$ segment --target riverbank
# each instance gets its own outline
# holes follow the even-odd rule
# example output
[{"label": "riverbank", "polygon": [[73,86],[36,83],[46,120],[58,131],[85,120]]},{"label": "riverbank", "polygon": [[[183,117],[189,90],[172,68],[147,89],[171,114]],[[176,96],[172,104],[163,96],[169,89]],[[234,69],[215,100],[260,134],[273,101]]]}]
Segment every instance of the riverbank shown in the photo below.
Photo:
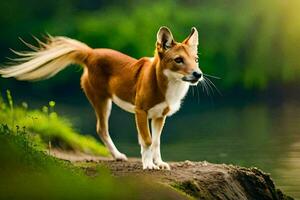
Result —
[{"label": "riverbank", "polygon": [[52,155],[71,162],[75,165],[84,169],[85,173],[89,176],[99,176],[95,169],[100,166],[104,166],[108,168],[113,175],[117,177],[136,177],[151,180],[154,182],[170,186],[181,192],[183,192],[196,199],[229,199],[233,200],[250,199],[256,200],[260,199],[289,200],[293,198],[287,196],[277,189],[273,181],[269,175],[256,168],[246,168],[237,166],[221,164],[213,164],[205,161],[201,162],[190,162],[192,161],[174,162],[170,163],[172,170],[142,170],[142,165],[139,159],[131,158],[126,162],[114,161],[108,158],[97,157],[72,154],[65,153],[53,150]]}]

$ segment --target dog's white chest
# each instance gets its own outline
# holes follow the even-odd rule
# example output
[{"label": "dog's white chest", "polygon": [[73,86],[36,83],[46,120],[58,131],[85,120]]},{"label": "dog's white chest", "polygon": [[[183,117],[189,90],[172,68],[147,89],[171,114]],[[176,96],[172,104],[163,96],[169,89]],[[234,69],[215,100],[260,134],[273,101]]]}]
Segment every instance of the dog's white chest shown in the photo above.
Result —
[{"label": "dog's white chest", "polygon": [[189,84],[181,81],[169,81],[168,86],[165,97],[165,101],[155,105],[155,106],[148,110],[148,118],[153,118],[162,117],[167,108],[168,109],[167,116],[170,116],[179,110],[181,103],[182,100],[186,94],[189,88]]}]

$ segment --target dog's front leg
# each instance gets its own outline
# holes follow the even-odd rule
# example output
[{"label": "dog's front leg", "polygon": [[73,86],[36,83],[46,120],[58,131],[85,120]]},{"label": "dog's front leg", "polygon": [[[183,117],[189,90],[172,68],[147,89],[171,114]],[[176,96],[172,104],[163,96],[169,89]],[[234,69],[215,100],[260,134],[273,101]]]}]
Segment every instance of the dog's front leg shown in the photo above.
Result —
[{"label": "dog's front leg", "polygon": [[139,142],[141,146],[141,153],[142,157],[143,169],[159,169],[159,167],[154,164],[153,161],[153,155],[151,149],[151,144],[152,144],[150,131],[149,130],[148,120],[147,113],[146,111],[140,109],[136,109],[135,112],[135,116],[136,122],[139,138]]},{"label": "dog's front leg", "polygon": [[154,162],[159,168],[164,169],[170,170],[170,165],[169,167],[168,163],[162,161],[160,149],[160,139],[162,130],[164,125],[165,119],[167,117],[163,117],[159,118],[153,118],[151,122],[152,136],[152,142],[151,149],[153,154],[153,158]]}]

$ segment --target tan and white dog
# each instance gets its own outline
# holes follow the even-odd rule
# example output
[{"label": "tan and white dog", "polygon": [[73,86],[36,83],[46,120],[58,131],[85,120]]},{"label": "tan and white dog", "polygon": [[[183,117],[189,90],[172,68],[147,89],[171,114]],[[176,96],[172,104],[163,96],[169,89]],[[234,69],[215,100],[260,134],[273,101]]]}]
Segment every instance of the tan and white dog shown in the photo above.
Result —
[{"label": "tan and white dog", "polygon": [[[170,30],[166,27],[161,27],[157,34],[157,38],[155,54],[153,58],[145,57],[138,60],[117,51],[109,49],[93,49],[78,41],[64,37],[49,37],[47,43],[43,43],[39,41],[40,47],[38,48],[26,43],[26,44],[35,51],[23,53],[14,52],[23,58],[15,59],[22,62],[8,67],[0,69],[0,74],[4,77],[14,77],[20,80],[37,80],[49,78],[73,63],[83,66],[84,70],[81,80],[81,85],[87,97],[95,110],[97,118],[97,132],[103,142],[110,151],[113,157],[118,160],[127,160],[127,156],[117,150],[109,134],[108,125],[109,116],[111,111],[112,102],[127,111],[135,114],[135,117],[142,157],[143,169],[170,169],[169,165],[162,160],[160,149],[160,137],[165,122],[166,116],[170,116],[179,110],[181,103],[187,92],[190,85],[195,85],[204,77],[198,66],[197,48],[198,44],[198,31],[193,27],[190,35],[181,43],[175,41]],[[151,136],[148,122],[151,118],[151,126],[152,136]]]}]

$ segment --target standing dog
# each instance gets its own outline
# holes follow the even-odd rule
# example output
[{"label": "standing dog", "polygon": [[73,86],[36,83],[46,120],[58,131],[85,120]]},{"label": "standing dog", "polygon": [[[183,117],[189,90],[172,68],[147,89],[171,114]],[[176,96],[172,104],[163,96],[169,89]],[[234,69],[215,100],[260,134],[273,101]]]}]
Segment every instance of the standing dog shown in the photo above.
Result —
[{"label": "standing dog", "polygon": [[[24,43],[35,51],[23,53],[14,52],[23,58],[17,60],[22,62],[9,67],[0,69],[0,73],[4,77],[14,77],[20,80],[37,80],[49,78],[73,63],[83,66],[84,70],[81,80],[81,85],[87,97],[95,110],[97,118],[97,132],[103,142],[110,151],[113,157],[118,160],[128,160],[125,154],[119,152],[110,137],[108,127],[108,121],[111,110],[112,102],[127,111],[135,114],[135,118],[141,150],[143,169],[170,169],[169,165],[162,160],[160,150],[160,137],[165,122],[166,116],[170,116],[179,110],[182,100],[185,96],[188,90],[190,85],[196,85],[199,81],[203,79],[203,75],[198,65],[197,48],[198,44],[198,31],[193,27],[190,35],[181,43],[175,41],[170,30],[166,27],[161,27],[157,34],[157,38],[155,54],[153,58],[144,57],[138,60],[117,51],[109,49],[93,49],[78,41],[64,37],[49,37],[47,43],[43,43],[39,41],[40,48]],[[151,136],[148,122],[151,118],[151,124],[152,136]]]}]

